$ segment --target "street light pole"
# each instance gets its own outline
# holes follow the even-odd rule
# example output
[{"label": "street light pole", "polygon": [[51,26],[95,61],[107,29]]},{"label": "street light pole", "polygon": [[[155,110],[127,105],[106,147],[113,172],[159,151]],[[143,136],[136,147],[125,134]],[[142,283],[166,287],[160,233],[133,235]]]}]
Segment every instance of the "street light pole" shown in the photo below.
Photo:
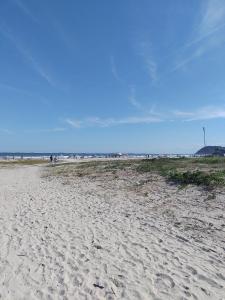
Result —
[{"label": "street light pole", "polygon": [[204,141],[204,146],[206,146],[206,129],[207,128],[203,127]]}]

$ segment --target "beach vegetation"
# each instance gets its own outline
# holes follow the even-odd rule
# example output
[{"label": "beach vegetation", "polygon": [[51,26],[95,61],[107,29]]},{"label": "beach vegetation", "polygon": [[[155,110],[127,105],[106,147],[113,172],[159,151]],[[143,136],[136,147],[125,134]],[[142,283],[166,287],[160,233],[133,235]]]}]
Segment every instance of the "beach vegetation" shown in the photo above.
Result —
[{"label": "beach vegetation", "polygon": [[218,186],[225,185],[225,171],[219,171],[210,173],[206,173],[202,171],[198,171],[190,172],[191,171],[184,172],[172,171],[174,172],[169,172],[167,176],[169,180],[175,183],[183,185],[190,185],[188,184],[196,185],[200,185],[208,187],[213,187]]},{"label": "beach vegetation", "polygon": [[165,158],[143,159],[113,160],[108,160],[81,162],[55,165],[52,169],[53,173],[58,176],[66,176],[71,178],[76,177],[80,177],[91,176],[92,178],[96,178],[102,175],[111,175],[115,178],[119,178],[124,170],[126,174],[130,174],[129,172],[140,174],[156,174],[162,176],[167,179],[168,182],[172,182],[181,186],[189,185],[190,184],[211,187],[225,185],[225,158],[215,157],[193,158],[188,158],[183,157],[179,158]]},{"label": "beach vegetation", "polygon": [[7,166],[5,167],[10,166],[19,166],[19,165],[23,166],[27,166],[31,165],[30,166],[34,165],[47,164],[47,161],[43,159],[21,159],[19,160],[5,160],[0,162],[0,166]]}]

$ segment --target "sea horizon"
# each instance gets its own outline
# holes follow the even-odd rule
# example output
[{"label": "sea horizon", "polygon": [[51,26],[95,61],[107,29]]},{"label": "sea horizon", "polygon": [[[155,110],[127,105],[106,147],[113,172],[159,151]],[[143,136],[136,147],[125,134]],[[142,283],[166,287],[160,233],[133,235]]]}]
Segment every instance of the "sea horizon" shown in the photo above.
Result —
[{"label": "sea horizon", "polygon": [[45,157],[53,155],[54,156],[74,157],[79,156],[83,157],[87,156],[92,157],[106,157],[110,155],[115,155],[117,154],[125,156],[144,156],[151,155],[149,156],[160,155],[176,155],[180,156],[182,155],[186,155],[190,156],[195,154],[193,153],[179,153],[171,152],[167,153],[167,152],[163,153],[149,152],[102,152],[0,152],[0,157],[41,157]]}]

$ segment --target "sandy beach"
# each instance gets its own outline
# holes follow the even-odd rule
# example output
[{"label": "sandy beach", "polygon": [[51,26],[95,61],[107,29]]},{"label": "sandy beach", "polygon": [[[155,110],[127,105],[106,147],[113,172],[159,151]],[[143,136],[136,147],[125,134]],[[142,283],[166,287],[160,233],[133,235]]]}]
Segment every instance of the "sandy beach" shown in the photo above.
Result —
[{"label": "sandy beach", "polygon": [[149,299],[159,300],[210,299],[225,300],[225,190],[207,191],[201,187],[190,186],[183,188],[167,183],[164,178],[154,174],[136,174],[132,172],[121,170],[117,173],[109,172],[99,176],[76,176],[72,178],[64,176],[53,176],[42,166],[17,166],[0,168],[0,299],[6,300],[39,299],[97,299]]}]

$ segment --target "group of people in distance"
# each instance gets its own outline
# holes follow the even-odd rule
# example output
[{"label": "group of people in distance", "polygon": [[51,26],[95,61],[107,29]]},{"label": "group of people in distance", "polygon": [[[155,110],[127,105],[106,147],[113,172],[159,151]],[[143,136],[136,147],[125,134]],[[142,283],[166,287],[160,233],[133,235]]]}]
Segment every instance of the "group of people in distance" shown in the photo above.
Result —
[{"label": "group of people in distance", "polygon": [[56,163],[57,161],[57,157],[55,155],[54,158],[52,154],[50,157],[50,162],[53,163],[53,162]]}]

